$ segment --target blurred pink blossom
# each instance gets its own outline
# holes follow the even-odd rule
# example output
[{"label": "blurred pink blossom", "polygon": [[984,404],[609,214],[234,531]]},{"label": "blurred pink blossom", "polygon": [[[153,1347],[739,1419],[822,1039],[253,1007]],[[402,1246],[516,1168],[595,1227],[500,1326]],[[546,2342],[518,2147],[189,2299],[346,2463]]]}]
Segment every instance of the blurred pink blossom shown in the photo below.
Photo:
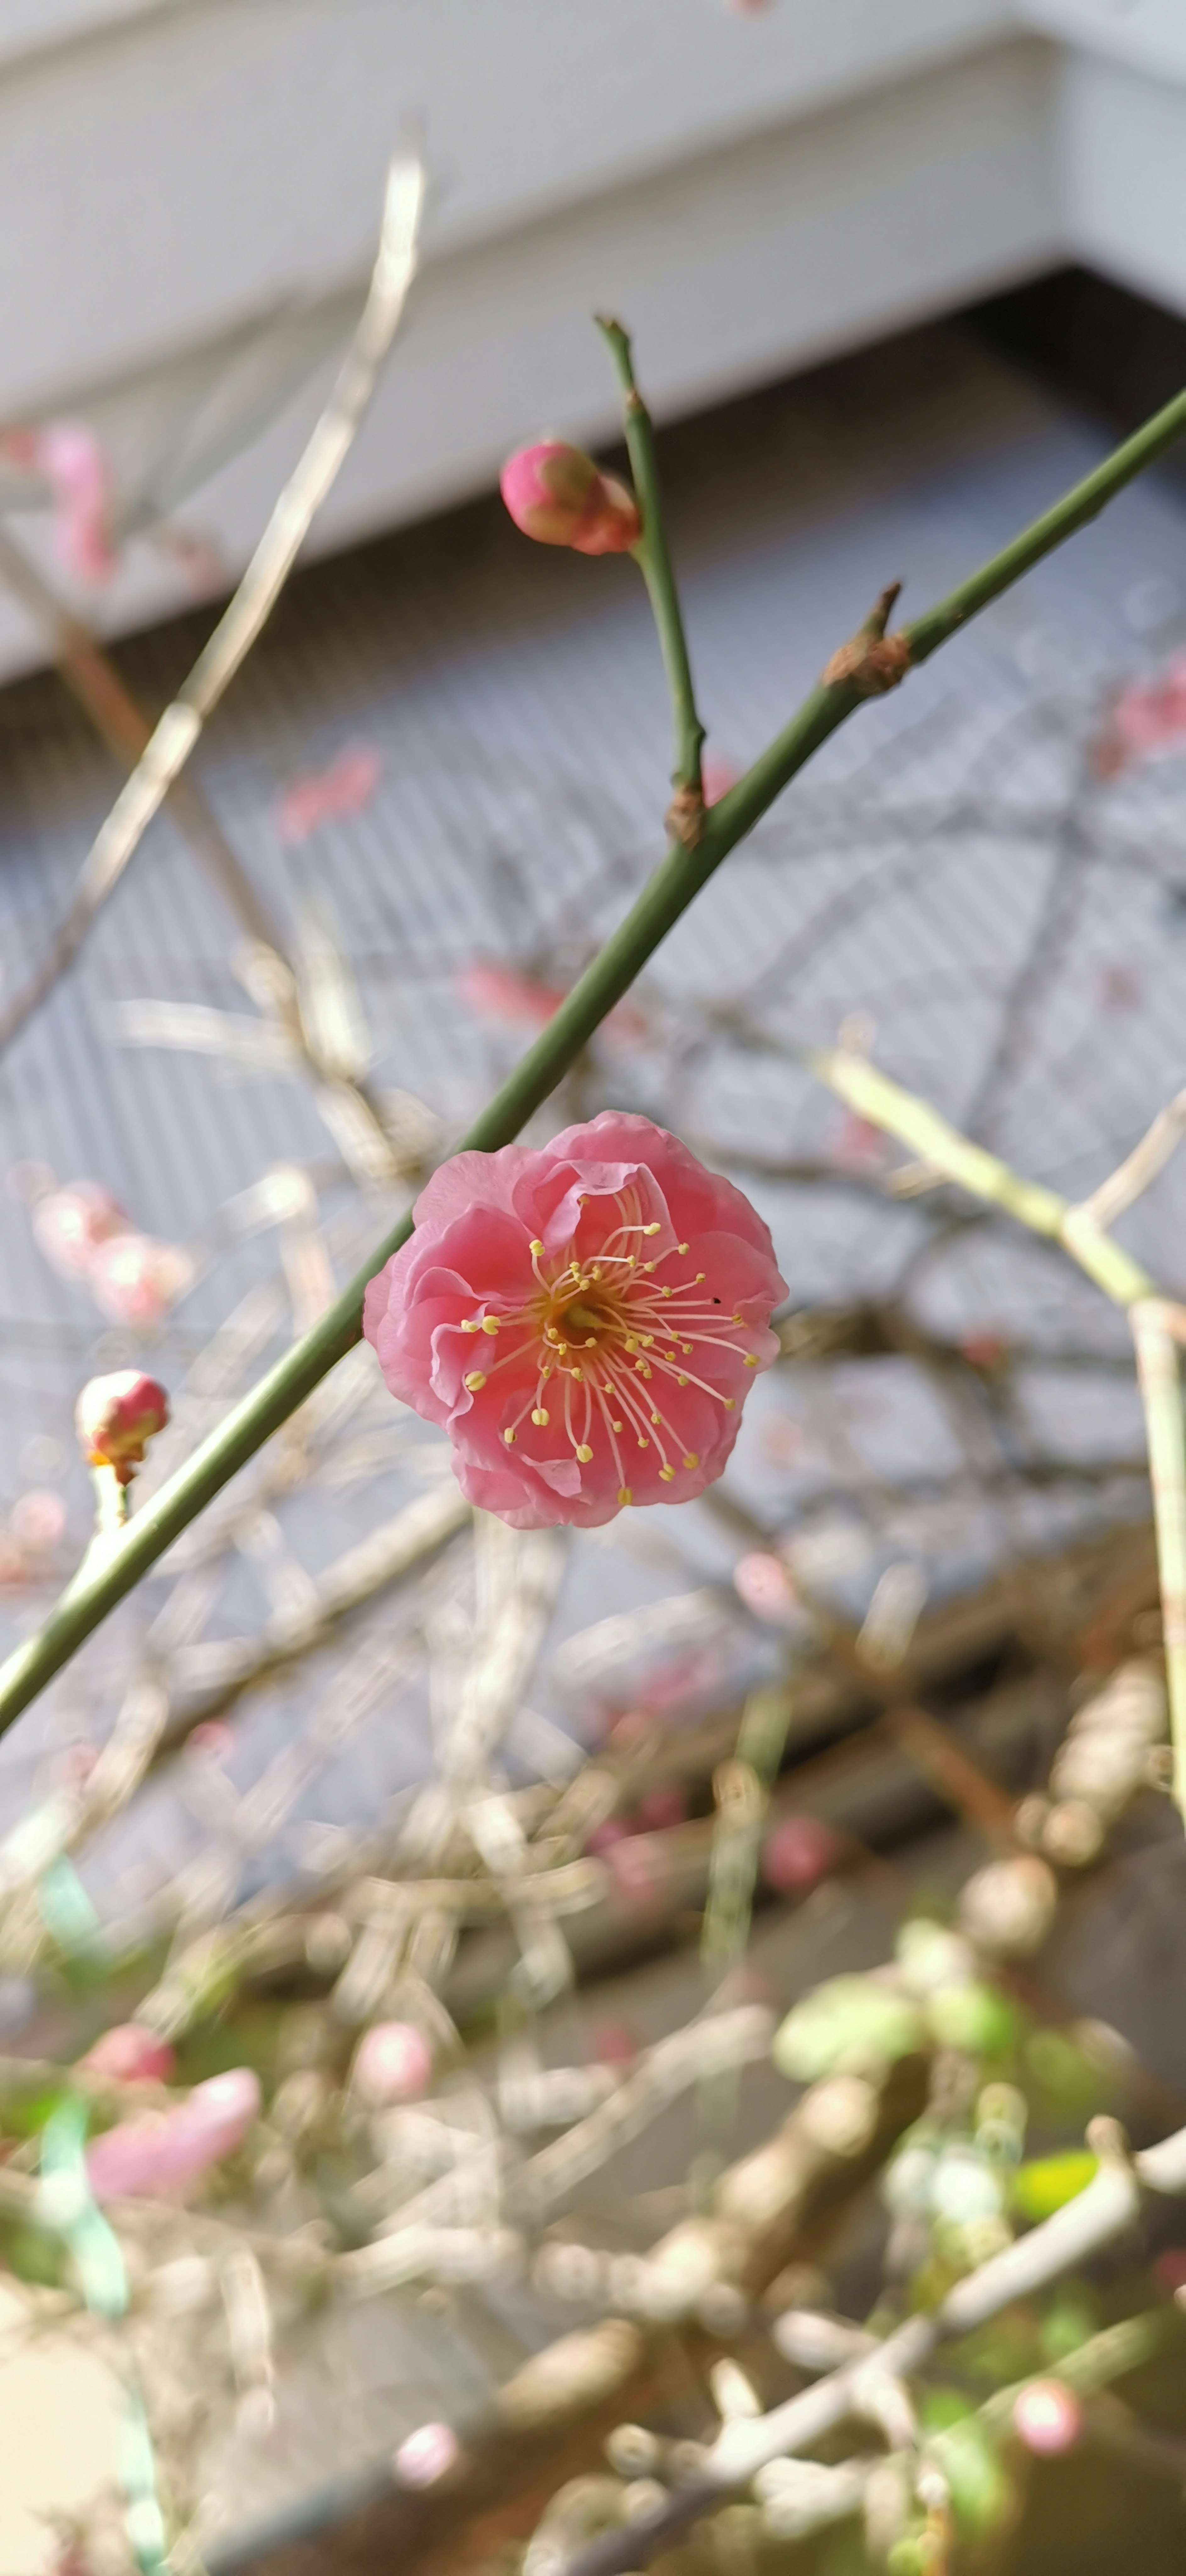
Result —
[{"label": "blurred pink blossom", "polygon": [[874,1167],[883,1161],[887,1150],[885,1137],[880,1129],[851,1110],[846,1110],[839,1123],[833,1147],[833,1159],[842,1170],[859,1171]]},{"label": "blurred pink blossom", "polygon": [[785,1626],[794,1616],[796,1609],[796,1595],[788,1572],[780,1558],[771,1551],[757,1550],[744,1555],[734,1567],[733,1580],[738,1596],[753,1615],[770,1624]]},{"label": "blurred pink blossom", "polygon": [[602,472],[588,455],[565,442],[543,441],[515,452],[504,465],[500,486],[505,507],[522,532],[540,542],[567,546],[589,555],[627,551],[639,538],[641,523],[635,498],[619,480]]},{"label": "blurred pink blossom", "polygon": [[61,421],[48,423],[38,434],[37,462],[53,494],[55,542],[60,562],[71,577],[87,585],[98,586],[112,578],[117,561],[112,540],[113,482],[105,448],[93,429],[82,422]]},{"label": "blurred pink blossom", "polygon": [[[478,961],[462,970],[457,980],[458,991],[468,1006],[480,1015],[513,1026],[537,1030],[547,1025],[566,999],[565,990],[545,984],[516,969],[493,962]],[[622,1044],[636,1044],[645,1039],[649,1028],[644,1014],[632,1003],[624,999],[608,1013],[598,1033]]]},{"label": "blurred pink blossom", "polygon": [[397,2479],[406,2486],[423,2488],[435,2483],[452,2467],[459,2455],[460,2446],[452,2429],[443,2422],[430,2422],[422,2425],[406,2437],[394,2454],[394,2468]]},{"label": "blurred pink blossom", "polygon": [[1013,2403],[1013,2428],[1026,2449],[1040,2457],[1057,2456],[1074,2446],[1082,2429],[1082,2412],[1078,2399],[1070,2388],[1056,2378],[1032,2381],[1022,2388]]},{"label": "blurred pink blossom", "polygon": [[91,2074],[104,2076],[119,2084],[169,2083],[176,2069],[175,2053],[170,2045],[145,2026],[133,2022],[113,2026],[102,2034],[79,2062]]},{"label": "blurred pink blossom", "polygon": [[187,2099],[168,2109],[141,2114],[98,2135],[88,2148],[86,2161],[91,2190],[100,2203],[127,2198],[178,2199],[197,2187],[218,2164],[239,2150],[259,2115],[261,2104],[259,2081],[252,2069],[240,2066],[198,2085]]},{"label": "blurred pink blossom", "polygon": [[352,2080],[359,2097],[374,2107],[387,2107],[420,2099],[428,2089],[433,2075],[433,2053],[428,2040],[417,2026],[408,2022],[392,2021],[374,2025],[363,2036],[353,2061]]},{"label": "blurred pink blossom", "polygon": [[19,1497],[12,1509],[9,1523],[11,1534],[26,1556],[36,1557],[49,1553],[58,1545],[64,1533],[66,1522],[65,1504],[57,1493],[49,1490],[32,1490]]},{"label": "blurred pink blossom", "polygon": [[347,745],[323,768],[296,776],[278,798],[273,812],[280,840],[291,847],[303,843],[325,821],[359,813],[370,803],[383,771],[382,755],[372,746],[360,741]]},{"label": "blurred pink blossom", "polygon": [[65,1276],[86,1276],[98,1246],[127,1230],[129,1218],[109,1190],[97,1183],[83,1179],[40,1197],[34,1206],[33,1229],[37,1244],[53,1268]]},{"label": "blurred pink blossom", "polygon": [[112,1321],[147,1328],[159,1324],[192,1282],[193,1264],[183,1248],[128,1231],[107,1238],[95,1246],[87,1272],[88,1284],[100,1310]]},{"label": "blurred pink blossom", "polygon": [[1186,651],[1173,656],[1160,674],[1129,683],[1114,700],[1093,750],[1092,764],[1097,776],[1110,779],[1138,760],[1170,752],[1186,741]]},{"label": "blurred pink blossom", "polygon": [[733,1448],[752,1374],[779,1354],[768,1317],[785,1293],[767,1226],[740,1191],[701,1164],[678,1139],[635,1114],[609,1111],[565,1131],[544,1148],[461,1153],[438,1168],[415,1204],[415,1233],[366,1288],[363,1325],[392,1394],[449,1431],[458,1479],[467,1498],[517,1527],[601,1526],[627,1505],[691,1499],[719,1476]]},{"label": "blurred pink blossom", "polygon": [[777,1894],[805,1894],[835,1869],[844,1851],[838,1837],[828,1827],[810,1814],[799,1812],[782,1818],[766,1837],[762,1852],[762,1874],[768,1886]]}]

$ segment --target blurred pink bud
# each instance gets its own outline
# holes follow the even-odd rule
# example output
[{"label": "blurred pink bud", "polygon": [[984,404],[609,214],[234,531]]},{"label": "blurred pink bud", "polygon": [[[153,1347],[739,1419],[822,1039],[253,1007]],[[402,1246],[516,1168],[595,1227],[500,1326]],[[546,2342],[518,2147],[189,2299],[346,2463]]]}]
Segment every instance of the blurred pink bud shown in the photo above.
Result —
[{"label": "blurred pink bud", "polygon": [[[468,1006],[480,1015],[518,1027],[541,1029],[553,1018],[567,996],[563,989],[551,987],[517,970],[494,962],[477,962],[463,970],[457,980],[459,993]],[[621,1001],[607,1015],[598,1033],[622,1044],[637,1044],[647,1035],[648,1024],[643,1013],[630,1001]]]},{"label": "blurred pink bud", "polygon": [[57,1493],[45,1490],[32,1490],[19,1497],[10,1514],[10,1531],[26,1555],[37,1556],[50,1552],[63,1537],[66,1519],[65,1506]]},{"label": "blurred pink bud", "polygon": [[324,821],[361,812],[371,800],[383,771],[383,758],[373,746],[360,742],[345,746],[325,768],[296,776],[278,799],[275,808],[276,829],[282,842],[291,846],[304,842]]},{"label": "blurred pink bud", "polygon": [[734,1567],[733,1580],[740,1599],[756,1617],[776,1625],[786,1625],[795,1612],[796,1598],[791,1580],[781,1560],[770,1551],[755,1551],[742,1557]]},{"label": "blurred pink bud", "polygon": [[840,1122],[833,1151],[833,1159],[841,1169],[852,1171],[867,1169],[883,1161],[886,1153],[886,1140],[881,1130],[851,1110],[846,1110]]},{"label": "blurred pink bud", "polygon": [[373,2107],[388,2107],[422,2098],[432,2081],[433,2057],[429,2042],[421,2030],[411,2023],[395,2021],[375,2025],[363,2035],[354,2059],[351,2079],[360,2097]]},{"label": "blurred pink bud", "polygon": [[115,2083],[130,2084],[147,2082],[168,2083],[175,2072],[176,2060],[173,2048],[147,2027],[132,2022],[112,2027],[102,2034],[79,2062],[90,2073],[108,2078]]},{"label": "blurred pink bud", "polygon": [[397,2479],[405,2485],[417,2488],[429,2486],[445,2475],[459,2456],[459,2443],[452,2429],[444,2422],[429,2422],[420,2426],[399,2445],[394,2456],[394,2468]]},{"label": "blurred pink bud", "polygon": [[1057,2456],[1074,2446],[1082,2430],[1082,2412],[1078,2399],[1068,2387],[1057,2379],[1033,2380],[1019,2392],[1013,2407],[1013,2428],[1027,2450],[1039,2457]]},{"label": "blurred pink bud", "polygon": [[630,1829],[625,1819],[618,1815],[606,1819],[592,1830],[587,1837],[584,1846],[585,1855],[595,1857],[604,1856],[613,1846],[627,1838]]},{"label": "blurred pink bud", "polygon": [[1002,1335],[987,1329],[970,1331],[961,1337],[958,1346],[963,1357],[972,1368],[988,1373],[998,1369],[1008,1357],[1008,1344]]},{"label": "blurred pink bud", "polygon": [[479,1014],[517,1026],[542,1028],[552,1019],[566,997],[562,990],[545,985],[514,969],[494,963],[476,963],[464,969],[457,980],[462,999]]},{"label": "blurred pink bud", "polygon": [[826,1825],[807,1813],[796,1813],[783,1818],[766,1838],[762,1853],[762,1872],[768,1886],[779,1894],[806,1894],[836,1867],[842,1855],[842,1844]]},{"label": "blurred pink bud", "polygon": [[675,1782],[653,1788],[639,1802],[633,1813],[632,1826],[637,1831],[659,1831],[682,1824],[688,1817],[688,1798],[685,1790]]},{"label": "blurred pink bud", "polygon": [[128,1370],[92,1380],[83,1389],[75,1410],[75,1428],[90,1464],[112,1466],[121,1485],[131,1481],[144,1456],[146,1444],[169,1420],[168,1398],[162,1386],[139,1371]]},{"label": "blurred pink bud", "polygon": [[186,1756],[215,1761],[225,1761],[234,1749],[234,1736],[232,1728],[223,1720],[211,1719],[200,1723],[192,1728],[185,1741],[184,1751]]},{"label": "blurred pink bud", "polygon": [[514,453],[503,469],[500,488],[506,508],[521,531],[540,542],[568,546],[590,555],[626,551],[636,543],[642,527],[635,499],[623,484],[602,472],[588,455],[564,442],[544,441]]},{"label": "blurred pink bud", "polygon": [[740,774],[734,764],[722,757],[710,754],[702,762],[702,787],[705,805],[710,806],[719,801],[737,782]]},{"label": "blurred pink bud", "polygon": [[630,1912],[651,1912],[661,1906],[667,1881],[667,1869],[662,1846],[653,1835],[629,1836],[602,1854],[617,1900]]},{"label": "blurred pink bud", "polygon": [[632,2064],[639,2054],[639,2044],[636,2034],[627,2022],[609,2019],[595,2023],[588,2037],[588,2056],[593,2063],[609,2067],[622,2067]]},{"label": "blurred pink bud", "polygon": [[1186,738],[1186,652],[1177,652],[1159,674],[1133,681],[1119,694],[1112,707],[1103,733],[1093,748],[1093,766],[1097,775],[1105,779],[1114,776],[1134,761],[1174,751]]},{"label": "blurred pink bud", "polygon": [[37,1244],[53,1268],[65,1276],[86,1276],[98,1245],[126,1231],[129,1219],[110,1192],[99,1184],[83,1180],[40,1198],[34,1207],[33,1228]]},{"label": "blurred pink bud", "polygon": [[262,2107],[258,2078],[250,2068],[240,2067],[208,2080],[174,2108],[140,2115],[97,2136],[87,2151],[87,2168],[92,2192],[99,2202],[125,2198],[170,2198],[183,2196],[244,2143]]},{"label": "blurred pink bud", "polygon": [[116,567],[111,531],[113,493],[111,473],[105,449],[93,429],[81,422],[59,421],[47,424],[37,435],[37,463],[49,483],[54,501],[54,530],[58,556],[66,572],[86,584],[100,584],[110,579]]},{"label": "blurred pink bud", "polygon": [[161,1322],[192,1281],[192,1263],[182,1249],[127,1230],[96,1245],[88,1267],[88,1283],[98,1306],[112,1321],[135,1326],[152,1326]]}]

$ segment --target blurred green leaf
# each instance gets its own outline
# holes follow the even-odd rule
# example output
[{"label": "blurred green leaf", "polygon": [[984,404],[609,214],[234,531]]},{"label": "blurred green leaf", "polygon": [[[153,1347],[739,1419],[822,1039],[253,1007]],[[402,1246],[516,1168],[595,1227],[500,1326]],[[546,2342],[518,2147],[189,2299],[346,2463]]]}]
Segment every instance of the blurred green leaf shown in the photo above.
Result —
[{"label": "blurred green leaf", "polygon": [[863,2070],[883,2066],[915,2051],[924,2043],[924,2024],[915,2007],[903,1998],[867,1977],[845,1975],[826,1982],[794,2008],[775,2036],[772,2053],[776,2068],[794,2081],[810,2082],[835,2071]]},{"label": "blurred green leaf", "polygon": [[1013,2184],[1014,2205],[1021,2214],[1032,2221],[1039,2221],[1049,2216],[1077,2196],[1091,2180],[1098,2168],[1098,2159],[1086,2149],[1069,2150],[1047,2157],[1028,2161],[1018,2168]]}]

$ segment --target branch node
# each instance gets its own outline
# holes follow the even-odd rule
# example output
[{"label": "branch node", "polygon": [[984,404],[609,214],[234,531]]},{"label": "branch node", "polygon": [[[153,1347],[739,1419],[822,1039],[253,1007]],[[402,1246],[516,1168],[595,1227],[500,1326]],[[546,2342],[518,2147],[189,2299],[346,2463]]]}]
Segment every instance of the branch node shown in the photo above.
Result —
[{"label": "branch node", "polygon": [[705,804],[702,790],[690,785],[681,785],[676,788],[665,815],[665,827],[670,838],[690,852],[698,845],[703,825]]},{"label": "branch node", "polygon": [[833,654],[822,673],[823,686],[854,684],[862,696],[881,694],[900,684],[911,665],[910,645],[904,631],[887,634],[888,621],[902,589],[900,581],[885,586],[856,634]]}]

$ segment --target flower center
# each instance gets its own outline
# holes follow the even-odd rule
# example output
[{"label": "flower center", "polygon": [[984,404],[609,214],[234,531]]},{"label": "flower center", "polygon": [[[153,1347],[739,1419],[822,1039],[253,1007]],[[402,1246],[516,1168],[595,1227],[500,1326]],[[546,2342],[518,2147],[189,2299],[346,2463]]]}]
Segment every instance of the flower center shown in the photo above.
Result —
[{"label": "flower center", "polygon": [[579,1258],[571,1241],[560,1258],[550,1259],[541,1240],[530,1245],[535,1287],[501,1312],[467,1318],[460,1329],[506,1342],[491,1368],[469,1371],[463,1383],[475,1395],[504,1369],[535,1369],[535,1384],[501,1434],[510,1447],[527,1416],[538,1429],[551,1426],[555,1405],[570,1452],[582,1466],[594,1459],[594,1440],[606,1440],[619,1478],[618,1503],[631,1502],[621,1443],[658,1450],[660,1481],[674,1482],[678,1462],[687,1473],[699,1467],[698,1453],[689,1452],[663,1408],[671,1388],[695,1387],[730,1412],[737,1404],[690,1366],[703,1349],[732,1351],[751,1369],[759,1360],[732,1336],[744,1320],[739,1312],[728,1311],[702,1271],[689,1278],[661,1277],[669,1261],[687,1258],[686,1242],[648,1259],[644,1247],[662,1229],[656,1220],[644,1221],[637,1191],[630,1187],[608,1203],[619,1222],[611,1222],[599,1250]]}]

